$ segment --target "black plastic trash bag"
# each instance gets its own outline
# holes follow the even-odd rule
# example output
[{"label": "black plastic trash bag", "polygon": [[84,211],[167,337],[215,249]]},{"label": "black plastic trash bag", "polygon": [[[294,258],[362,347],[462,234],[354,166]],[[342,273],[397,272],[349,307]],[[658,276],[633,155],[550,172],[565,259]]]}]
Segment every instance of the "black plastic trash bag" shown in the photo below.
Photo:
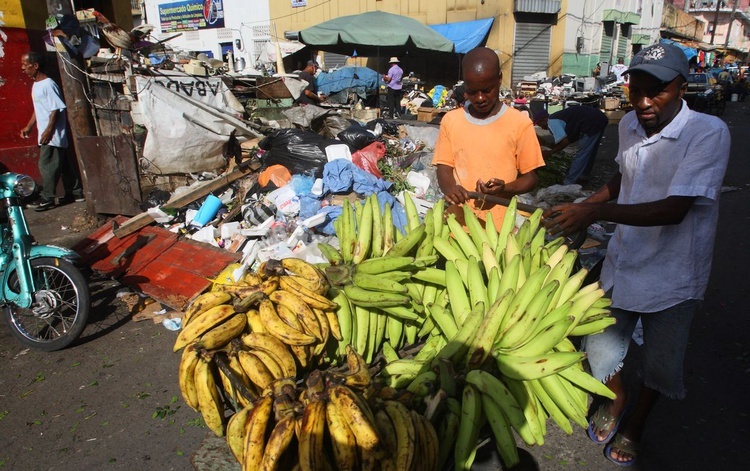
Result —
[{"label": "black plastic trash bag", "polygon": [[382,133],[391,136],[398,136],[399,132],[398,130],[398,126],[394,123],[381,118],[377,118],[377,119],[369,121],[366,125],[367,130],[375,130],[378,124],[381,125]]},{"label": "black plastic trash bag", "polygon": [[337,135],[338,139],[347,144],[352,152],[353,153],[366,147],[377,140],[376,136],[366,128],[365,128],[358,124],[349,127],[341,132]]},{"label": "black plastic trash bag", "polygon": [[282,165],[287,168],[292,175],[312,172],[317,177],[322,177],[324,164],[328,163],[325,148],[329,145],[339,142],[305,130],[288,128],[278,130],[267,136],[259,142],[259,147],[266,151],[262,157],[262,163],[265,167],[276,164]]}]

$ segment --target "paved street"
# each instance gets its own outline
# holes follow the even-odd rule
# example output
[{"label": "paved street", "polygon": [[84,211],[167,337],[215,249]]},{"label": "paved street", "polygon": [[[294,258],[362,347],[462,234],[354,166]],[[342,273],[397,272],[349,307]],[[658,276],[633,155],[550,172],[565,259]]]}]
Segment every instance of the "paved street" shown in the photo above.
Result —
[{"label": "paved street", "polygon": [[[191,458],[211,432],[199,426],[198,415],[181,403],[177,383],[178,355],[170,351],[176,334],[148,321],[133,323],[116,295],[122,288],[116,282],[94,278],[91,285],[95,293],[93,318],[79,344],[62,352],[44,353],[26,350],[12,339],[4,324],[0,326],[0,359],[5,367],[0,379],[0,470],[191,470]],[[747,392],[750,388],[750,365],[748,297],[750,210],[750,165],[747,140],[750,135],[750,103],[729,103],[724,118],[733,133],[732,155],[725,185],[736,189],[724,193],[712,277],[704,307],[694,320],[686,367],[687,400],[658,402],[650,422],[640,463],[632,469],[653,470],[746,470],[741,450],[750,426]],[[550,422],[547,444],[530,450],[521,468],[545,470],[588,470],[615,469],[602,455],[602,448],[589,441],[582,429],[567,437]],[[76,217],[80,218],[85,204],[79,203],[44,213],[28,213],[30,226],[39,241],[70,245],[85,234],[70,231]],[[616,126],[610,125],[606,133],[595,172],[611,171],[616,145]],[[477,464],[477,469],[498,469],[491,461]]]}]

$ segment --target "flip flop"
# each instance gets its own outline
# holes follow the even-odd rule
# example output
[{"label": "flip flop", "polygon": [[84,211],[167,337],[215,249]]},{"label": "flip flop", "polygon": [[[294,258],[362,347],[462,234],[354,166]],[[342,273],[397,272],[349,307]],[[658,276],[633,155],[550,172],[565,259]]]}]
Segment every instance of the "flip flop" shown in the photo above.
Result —
[{"label": "flip flop", "polygon": [[[587,430],[588,437],[594,442],[598,444],[603,444],[609,442],[616,433],[618,429],[623,416],[627,413],[628,405],[623,411],[619,417],[615,417],[608,413],[606,409],[606,404],[602,404],[594,413],[591,418]],[[608,429],[611,430],[605,438],[600,440],[598,436],[600,431]]]},{"label": "flip flop", "polygon": [[[610,461],[619,466],[632,466],[637,460],[641,447],[640,443],[629,439],[621,434],[617,434],[612,442],[607,445],[604,450],[605,457]],[[612,450],[624,452],[632,456],[631,460],[624,461],[620,461],[612,457]]]}]

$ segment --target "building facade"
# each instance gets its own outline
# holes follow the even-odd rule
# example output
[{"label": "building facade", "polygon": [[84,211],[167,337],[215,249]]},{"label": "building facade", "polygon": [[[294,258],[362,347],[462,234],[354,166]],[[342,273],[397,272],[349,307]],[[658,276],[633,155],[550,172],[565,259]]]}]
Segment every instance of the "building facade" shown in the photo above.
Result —
[{"label": "building facade", "polygon": [[230,59],[242,59],[247,66],[254,66],[259,60],[266,46],[275,35],[269,20],[269,5],[274,2],[267,0],[217,0],[213,1],[195,0],[144,0],[145,22],[156,27],[152,34],[161,39],[179,35],[167,42],[172,48],[186,51],[203,53],[211,57],[225,60]]}]

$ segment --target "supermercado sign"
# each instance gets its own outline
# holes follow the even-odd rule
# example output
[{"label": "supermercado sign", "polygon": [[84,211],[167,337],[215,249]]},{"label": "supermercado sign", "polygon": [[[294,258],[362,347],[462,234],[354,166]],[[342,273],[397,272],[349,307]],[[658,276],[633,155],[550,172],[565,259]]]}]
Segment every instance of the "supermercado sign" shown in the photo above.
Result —
[{"label": "supermercado sign", "polygon": [[161,28],[162,32],[169,32],[216,28],[224,28],[224,18],[225,14],[222,0],[185,0],[181,1],[159,5],[159,13]]}]

